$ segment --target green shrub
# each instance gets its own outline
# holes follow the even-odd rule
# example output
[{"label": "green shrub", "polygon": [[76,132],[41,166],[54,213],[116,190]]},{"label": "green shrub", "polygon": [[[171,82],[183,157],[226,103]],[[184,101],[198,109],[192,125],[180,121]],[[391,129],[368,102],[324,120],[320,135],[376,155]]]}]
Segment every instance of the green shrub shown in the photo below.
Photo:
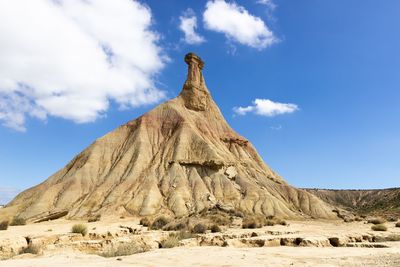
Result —
[{"label": "green shrub", "polygon": [[376,225],[380,224],[382,224],[386,221],[384,219],[380,218],[374,218],[370,219],[366,222],[371,223]]},{"label": "green shrub", "polygon": [[156,218],[151,225],[151,229],[156,230],[162,229],[165,225],[167,225],[170,221],[169,219],[163,216],[159,216],[161,217]]},{"label": "green shrub", "polygon": [[127,243],[122,243],[115,247],[113,247],[99,254],[100,256],[105,257],[111,257],[126,256],[144,252],[148,251],[150,249],[146,246],[141,246],[136,242],[132,241]]},{"label": "green shrub", "polygon": [[89,218],[88,220],[89,224],[91,222],[95,222],[100,221],[101,217],[101,215],[99,214],[95,216]]},{"label": "green shrub", "polygon": [[28,246],[20,250],[19,254],[29,254],[27,253],[34,254],[39,254],[41,250],[41,248],[39,246],[30,244]]},{"label": "green shrub", "polygon": [[75,224],[72,228],[72,233],[78,233],[83,235],[84,236],[86,235],[88,230],[87,229],[86,225],[82,224]]},{"label": "green shrub", "polygon": [[400,222],[398,222],[394,225],[397,227],[400,227]]},{"label": "green shrub", "polygon": [[192,230],[192,233],[201,234],[205,233],[207,229],[207,228],[204,224],[200,223],[199,223],[195,225]]},{"label": "green shrub", "polygon": [[214,233],[221,232],[221,228],[217,225],[215,224],[211,226],[210,229],[212,233]]},{"label": "green shrub", "polygon": [[1,222],[0,223],[0,230],[7,230],[9,225],[9,222],[7,221],[3,221]]},{"label": "green shrub", "polygon": [[26,220],[20,217],[14,217],[10,224],[12,226],[17,226],[26,225]]},{"label": "green shrub", "polygon": [[145,218],[141,218],[140,222],[138,223],[143,226],[148,227],[151,225],[151,222],[149,218],[147,217],[143,217]]},{"label": "green shrub", "polygon": [[374,231],[387,231],[387,227],[385,225],[381,224],[376,224],[374,225],[370,228]]}]

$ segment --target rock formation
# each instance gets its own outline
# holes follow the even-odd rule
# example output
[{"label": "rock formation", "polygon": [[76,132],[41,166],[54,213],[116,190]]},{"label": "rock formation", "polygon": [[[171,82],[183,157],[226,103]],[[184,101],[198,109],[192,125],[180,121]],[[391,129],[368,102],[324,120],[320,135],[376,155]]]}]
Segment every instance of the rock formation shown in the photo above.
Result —
[{"label": "rock formation", "polygon": [[138,118],[127,123],[98,139],[63,168],[42,183],[21,193],[0,212],[0,217],[11,216],[19,216],[33,220],[52,213],[68,211],[68,218],[79,218],[99,214],[132,215],[147,216],[161,213],[179,217],[185,216],[215,207],[240,210],[246,213],[272,215],[289,218],[307,216],[322,218],[334,217],[330,206],[306,191],[297,189],[289,185],[266,165],[248,140],[238,134],[228,125],[207,89],[202,73],[203,61],[193,53],[188,53],[185,58],[188,68],[187,79],[179,96],[160,105]]}]

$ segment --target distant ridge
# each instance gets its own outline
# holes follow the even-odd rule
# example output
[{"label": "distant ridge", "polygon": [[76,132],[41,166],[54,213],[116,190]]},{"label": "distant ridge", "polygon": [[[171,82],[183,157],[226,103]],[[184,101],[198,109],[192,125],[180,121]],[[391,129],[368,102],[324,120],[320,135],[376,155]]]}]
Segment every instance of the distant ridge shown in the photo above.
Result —
[{"label": "distant ridge", "polygon": [[303,189],[317,196],[328,203],[360,214],[369,215],[377,215],[389,217],[392,216],[396,216],[400,219],[400,188],[396,187],[397,188],[377,189],[369,189],[365,190],[359,189],[328,189],[306,188]]}]

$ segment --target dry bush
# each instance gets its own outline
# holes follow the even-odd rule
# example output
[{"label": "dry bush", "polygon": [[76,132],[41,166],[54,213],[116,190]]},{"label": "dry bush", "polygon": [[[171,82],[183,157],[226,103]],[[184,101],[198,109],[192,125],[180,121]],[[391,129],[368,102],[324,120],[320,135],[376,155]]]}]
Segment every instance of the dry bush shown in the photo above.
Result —
[{"label": "dry bush", "polygon": [[182,239],[187,239],[192,238],[197,236],[187,231],[179,231],[181,232],[174,233],[170,233],[167,238],[161,241],[160,243],[160,247],[163,248],[170,248],[175,247],[179,245],[179,241],[184,240]]},{"label": "dry bush", "polygon": [[201,234],[205,233],[207,229],[207,228],[204,224],[200,223],[199,223],[195,225],[192,230],[192,233]]},{"label": "dry bush", "polygon": [[29,254],[27,253],[34,254],[39,254],[41,250],[41,248],[39,246],[30,244],[28,246],[20,250],[19,254]]},{"label": "dry bush", "polygon": [[358,222],[363,221],[363,219],[362,218],[357,216],[357,217],[354,218],[354,220]]},{"label": "dry bush", "polygon": [[3,221],[1,222],[0,223],[0,230],[7,230],[9,225],[9,222],[7,221]]},{"label": "dry bush", "polygon": [[172,248],[178,246],[180,240],[178,236],[176,234],[170,233],[167,238],[161,241],[160,244],[161,248]]},{"label": "dry bush", "polygon": [[242,228],[247,229],[245,228],[249,229],[260,228],[263,226],[260,222],[256,217],[245,217],[242,222]]},{"label": "dry bush", "polygon": [[88,230],[87,229],[86,225],[82,224],[77,224],[73,225],[73,226],[71,230],[72,233],[78,233],[83,235],[84,236],[86,235]]},{"label": "dry bush", "polygon": [[274,226],[276,224],[276,220],[264,220],[266,221],[261,221],[263,224],[263,226]]},{"label": "dry bush", "polygon": [[230,217],[230,216],[225,213],[215,213],[217,214],[212,214],[206,217],[213,223],[219,225],[224,225],[224,226],[229,225],[233,222],[232,221]]},{"label": "dry bush", "polygon": [[370,219],[366,222],[374,224],[376,225],[385,223],[385,220],[381,218],[374,218]]},{"label": "dry bush", "polygon": [[374,225],[370,228],[374,231],[387,231],[387,227],[383,224],[376,224]]},{"label": "dry bush", "polygon": [[240,211],[236,210],[232,210],[228,213],[233,216],[242,218],[244,217],[244,213]]},{"label": "dry bush", "polygon": [[221,232],[221,228],[217,225],[215,224],[211,226],[210,229],[212,233],[214,233]]},{"label": "dry bush", "polygon": [[148,251],[150,249],[146,246],[142,246],[136,242],[132,241],[127,243],[122,243],[115,247],[113,247],[99,254],[100,256],[105,257],[111,257],[126,256],[144,252]]},{"label": "dry bush", "polygon": [[394,217],[390,217],[389,219],[388,217],[388,222],[397,222],[398,220],[398,218]]},{"label": "dry bush", "polygon": [[188,228],[188,227],[187,223],[181,221],[179,222],[172,222],[163,227],[163,230],[168,231],[178,231],[183,230]]},{"label": "dry bush", "polygon": [[282,219],[275,219],[275,223],[279,225],[285,226],[288,225],[286,221]]},{"label": "dry bush", "polygon": [[161,217],[156,218],[151,225],[151,229],[153,230],[157,230],[161,229],[165,226],[170,222],[170,219],[167,218],[163,216],[159,216]]},{"label": "dry bush", "polygon": [[26,220],[22,218],[18,217],[14,217],[10,224],[12,226],[17,226],[26,225]]},{"label": "dry bush", "polygon": [[400,241],[400,235],[392,234],[388,236],[375,236],[374,238],[374,242],[396,242]]},{"label": "dry bush", "polygon": [[101,215],[99,214],[95,216],[89,218],[88,220],[89,224],[91,222],[95,222],[100,221],[101,217]]},{"label": "dry bush", "polygon": [[398,222],[394,225],[397,227],[400,227],[400,222]]},{"label": "dry bush", "polygon": [[143,217],[145,218],[141,218],[140,222],[138,223],[143,226],[148,227],[151,225],[151,221],[148,217]]}]

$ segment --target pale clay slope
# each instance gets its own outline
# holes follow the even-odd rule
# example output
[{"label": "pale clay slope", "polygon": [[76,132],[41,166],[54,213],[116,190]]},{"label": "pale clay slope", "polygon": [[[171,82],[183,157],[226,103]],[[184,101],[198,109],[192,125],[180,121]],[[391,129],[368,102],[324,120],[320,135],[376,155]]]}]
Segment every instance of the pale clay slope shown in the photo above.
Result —
[{"label": "pale clay slope", "polygon": [[40,184],[19,194],[8,206],[0,211],[0,217],[11,217],[16,215],[26,218],[38,218],[52,212],[68,210],[68,218],[79,218],[97,214],[139,215],[144,216],[162,213],[177,216],[185,216],[218,205],[226,209],[239,209],[245,212],[292,218],[308,215],[317,218],[331,218],[335,217],[330,206],[311,194],[290,186],[267,166],[250,143],[231,129],[225,120],[206,87],[202,73],[203,63],[195,54],[188,54],[185,59],[189,66],[187,79],[179,96],[162,104],[137,119],[133,120],[100,138],[77,156],[65,167]]}]

